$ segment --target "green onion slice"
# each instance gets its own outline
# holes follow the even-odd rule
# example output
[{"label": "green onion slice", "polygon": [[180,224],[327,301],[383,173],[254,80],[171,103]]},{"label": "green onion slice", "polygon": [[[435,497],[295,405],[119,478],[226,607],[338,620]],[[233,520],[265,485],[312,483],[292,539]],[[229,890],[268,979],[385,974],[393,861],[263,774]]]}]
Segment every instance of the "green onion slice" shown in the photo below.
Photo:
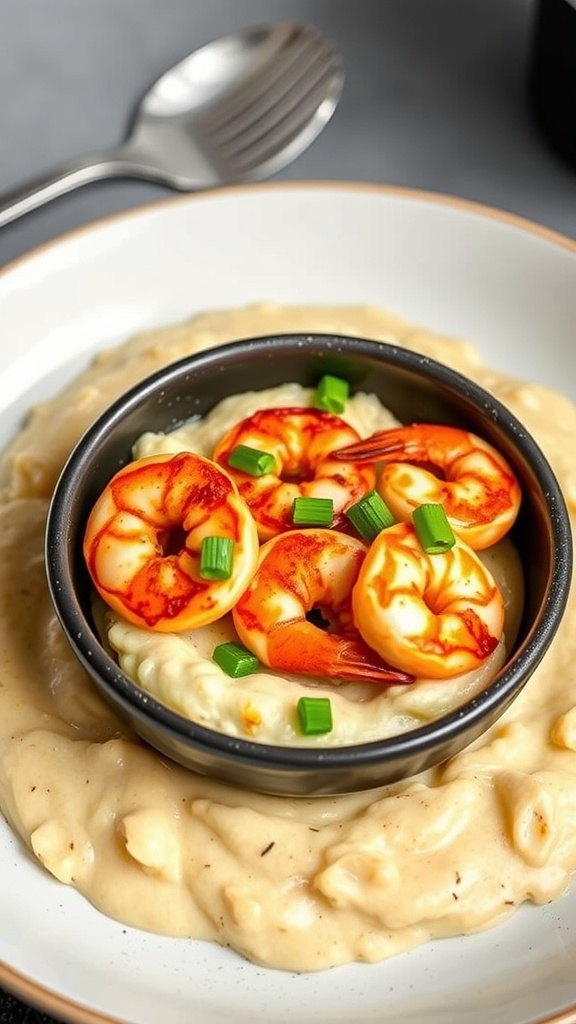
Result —
[{"label": "green onion slice", "polygon": [[412,514],[413,523],[417,536],[424,551],[429,554],[441,554],[450,549],[455,544],[456,539],[449,523],[442,505],[435,503],[427,503],[417,507]]},{"label": "green onion slice", "polygon": [[256,477],[272,472],[276,466],[276,458],[272,453],[260,450],[246,445],[240,444],[235,447],[229,454],[227,459],[228,463],[231,467]]},{"label": "green onion slice", "polygon": [[298,497],[294,499],[292,514],[292,521],[295,526],[310,526],[331,527],[334,513],[333,504],[333,499],[328,498]]},{"label": "green onion slice", "polygon": [[304,735],[313,735],[324,734],[332,731],[333,726],[331,702],[328,698],[323,698],[303,697],[298,700],[297,707],[298,714],[302,731]]},{"label": "green onion slice", "polygon": [[239,678],[250,674],[258,669],[259,659],[242,644],[230,641],[216,646],[213,651],[212,657],[214,662],[228,675],[233,678]]},{"label": "green onion slice", "polygon": [[369,543],[373,541],[380,532],[394,524],[395,520],[392,513],[377,491],[371,491],[346,510],[345,514],[362,538]]},{"label": "green onion slice", "polygon": [[234,549],[234,541],[230,538],[219,536],[208,536],[203,539],[201,546],[199,572],[201,578],[209,580],[220,580],[229,579],[232,573],[232,568]]},{"label": "green onion slice", "polygon": [[349,382],[342,378],[327,374],[322,377],[318,383],[315,393],[314,403],[317,408],[336,414],[340,414],[344,411],[349,394],[350,387]]}]

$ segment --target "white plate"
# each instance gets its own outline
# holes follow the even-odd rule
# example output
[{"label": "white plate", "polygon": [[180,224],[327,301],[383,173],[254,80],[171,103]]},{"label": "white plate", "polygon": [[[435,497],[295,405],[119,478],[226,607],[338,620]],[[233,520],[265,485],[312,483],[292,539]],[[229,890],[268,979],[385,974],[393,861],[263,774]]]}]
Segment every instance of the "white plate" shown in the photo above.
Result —
[{"label": "white plate", "polygon": [[[433,329],[475,340],[489,364],[576,393],[576,245],[543,229],[495,211],[438,196],[362,185],[275,185],[235,189],[193,198],[178,198],[91,226],[27,256],[0,274],[0,445],[12,434],[29,402],[54,391],[97,347],[112,344],[140,328],[185,318],[195,311],[270,299],[291,303],[368,303],[386,306]],[[361,1022],[461,1024],[521,1024],[545,1020],[576,1023],[576,888],[562,900],[542,908],[525,906],[507,924],[476,936],[437,942],[375,966],[353,965],[317,974],[297,975],[257,968],[230,952],[208,944],[160,938],[123,927],[97,913],[74,891],[57,882],[39,868],[0,821],[0,983],[28,1001],[76,1024],[117,1021],[133,1024],[222,1024]]]}]

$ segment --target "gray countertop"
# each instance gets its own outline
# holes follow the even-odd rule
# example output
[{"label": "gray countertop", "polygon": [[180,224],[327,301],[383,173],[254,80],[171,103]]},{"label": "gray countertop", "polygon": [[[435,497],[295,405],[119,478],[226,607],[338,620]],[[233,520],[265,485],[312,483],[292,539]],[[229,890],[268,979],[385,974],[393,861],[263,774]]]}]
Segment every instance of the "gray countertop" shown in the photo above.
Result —
[{"label": "gray countertop", "polygon": [[[348,74],[341,104],[326,132],[279,179],[331,179],[376,181],[456,194],[514,212],[576,237],[576,174],[549,148],[533,118],[528,101],[527,79],[536,0],[253,0],[101,0],[91,4],[76,0],[0,0],[0,189],[0,193],[70,157],[118,143],[126,133],[136,102],[158,75],[196,46],[236,27],[265,20],[292,19],[313,21],[340,48]],[[3,229],[0,235],[0,264],[75,226],[166,194],[162,187],[127,182],[90,185]]]},{"label": "gray countertop", "polygon": [[[63,160],[118,143],[126,133],[135,104],[157,76],[196,47],[239,26],[284,19],[313,22],[342,51],[347,79],[339,109],[323,135],[278,179],[373,181],[453,194],[513,212],[576,239],[576,172],[549,148],[533,116],[527,96],[536,0],[203,0],[49,0],[0,0],[0,192],[11,189]],[[129,181],[88,186],[0,230],[0,265],[63,232],[119,210],[145,203],[168,194],[163,188]],[[0,1024],[47,1024],[49,1018],[0,991]]]}]

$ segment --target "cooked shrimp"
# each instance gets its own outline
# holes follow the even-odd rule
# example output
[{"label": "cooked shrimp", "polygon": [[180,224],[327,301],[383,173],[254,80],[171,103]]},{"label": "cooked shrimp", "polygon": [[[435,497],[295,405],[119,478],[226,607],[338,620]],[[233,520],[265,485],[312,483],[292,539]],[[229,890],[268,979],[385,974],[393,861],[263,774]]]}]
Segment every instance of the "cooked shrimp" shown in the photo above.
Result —
[{"label": "cooked shrimp", "polygon": [[455,534],[477,551],[495,543],[507,533],[517,517],[521,500],[520,486],[509,464],[497,450],[478,436],[451,426],[419,423],[379,432],[368,439],[346,447],[336,458],[385,461],[379,486],[380,493],[395,517],[400,521],[409,522],[416,506],[429,502],[442,504]]},{"label": "cooked shrimp", "polygon": [[[260,549],[259,565],[251,583],[231,612],[240,640],[270,668],[306,676],[327,677],[337,680],[368,681],[383,683],[407,683],[413,680],[408,673],[389,668],[361,639],[353,621],[351,607],[351,592],[367,550],[365,545],[355,538],[331,529],[317,528],[285,532],[266,542]],[[314,624],[307,617],[316,611],[328,625],[328,630]]]},{"label": "cooked shrimp", "polygon": [[[139,459],[123,467],[106,486],[89,516],[84,541],[84,554],[92,581],[105,602],[133,624],[163,632],[191,629],[214,621],[227,613],[247,586],[257,565],[258,541],[254,522],[234,483],[222,469],[210,460],[195,454],[185,452],[174,455],[157,455]],[[231,539],[234,543],[231,578],[222,580],[206,580],[199,575],[199,558],[203,537],[219,536]]]},{"label": "cooked shrimp", "polygon": [[[344,511],[375,486],[375,472],[370,465],[359,466],[350,461],[334,461],[330,455],[334,450],[359,440],[359,434],[340,417],[315,408],[281,407],[261,410],[241,421],[220,440],[213,454],[214,459],[231,474],[256,520],[260,541],[266,540],[292,527],[292,509],[296,496],[332,498],[334,507],[333,528],[345,527]],[[270,453],[276,458],[276,471],[256,477],[229,467],[228,458],[233,449],[240,444]]]},{"label": "cooked shrimp", "polygon": [[400,523],[382,531],[372,544],[362,564],[352,594],[352,606],[355,623],[365,641],[391,665],[420,677],[434,679],[448,678],[477,668],[495,650],[502,636],[504,624],[504,601],[492,576],[472,549],[459,539],[446,553],[429,555],[423,551],[412,524]]}]

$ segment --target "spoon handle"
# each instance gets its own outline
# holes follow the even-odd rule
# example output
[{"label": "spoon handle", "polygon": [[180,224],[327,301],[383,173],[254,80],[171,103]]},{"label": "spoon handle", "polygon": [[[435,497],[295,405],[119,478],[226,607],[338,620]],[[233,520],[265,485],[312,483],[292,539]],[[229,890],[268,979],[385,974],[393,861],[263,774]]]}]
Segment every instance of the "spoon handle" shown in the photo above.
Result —
[{"label": "spoon handle", "polygon": [[153,179],[154,175],[146,172],[143,166],[130,158],[130,150],[126,147],[119,147],[98,153],[94,153],[60,165],[50,172],[32,179],[23,186],[0,197],[0,228],[50,201],[84,185],[110,178],[132,177]]}]

